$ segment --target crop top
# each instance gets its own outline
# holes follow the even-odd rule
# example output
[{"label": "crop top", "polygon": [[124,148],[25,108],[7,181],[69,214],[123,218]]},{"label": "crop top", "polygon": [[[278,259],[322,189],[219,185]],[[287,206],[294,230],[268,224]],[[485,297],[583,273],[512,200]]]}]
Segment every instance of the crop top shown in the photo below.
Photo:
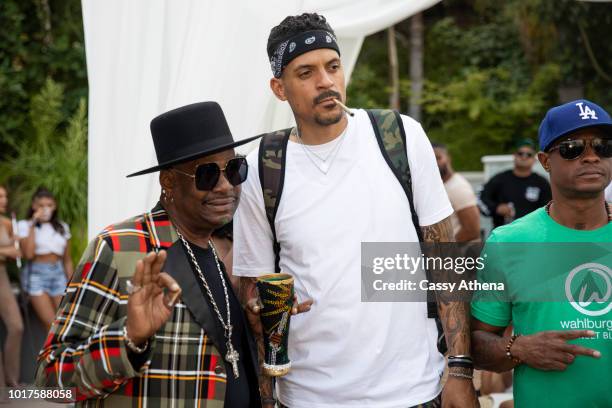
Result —
[{"label": "crop top", "polygon": [[[52,224],[47,222],[48,223],[43,223],[35,229],[35,255],[43,255],[52,253],[62,257],[65,252],[67,242],[71,237],[70,230],[68,224],[61,222],[61,223],[64,228],[64,233],[60,234],[53,228]],[[18,224],[17,229],[19,238],[22,239],[27,238],[32,221],[28,220],[21,220]]]}]

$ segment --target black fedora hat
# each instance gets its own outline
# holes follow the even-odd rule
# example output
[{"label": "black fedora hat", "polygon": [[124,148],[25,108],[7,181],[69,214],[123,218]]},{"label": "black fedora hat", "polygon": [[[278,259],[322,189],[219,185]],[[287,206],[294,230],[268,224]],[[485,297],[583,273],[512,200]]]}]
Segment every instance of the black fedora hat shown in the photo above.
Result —
[{"label": "black fedora hat", "polygon": [[126,176],[131,177],[151,173],[174,165],[245,144],[260,137],[256,136],[235,142],[233,138],[223,112],[221,108],[217,102],[201,102],[184,106],[159,115],[152,120],[150,127],[157,158],[158,165]]}]

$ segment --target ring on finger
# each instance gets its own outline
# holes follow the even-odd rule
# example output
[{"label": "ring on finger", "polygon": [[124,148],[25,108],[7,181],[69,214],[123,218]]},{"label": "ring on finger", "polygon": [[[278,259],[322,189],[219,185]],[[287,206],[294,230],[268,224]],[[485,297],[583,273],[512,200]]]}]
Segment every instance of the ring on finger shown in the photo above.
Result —
[{"label": "ring on finger", "polygon": [[130,296],[131,295],[134,293],[135,293],[143,288],[142,286],[133,284],[131,280],[127,280],[126,282],[127,292]]},{"label": "ring on finger", "polygon": [[252,299],[248,302],[248,306],[254,313],[258,313],[261,309],[261,307],[258,302],[257,299]]}]

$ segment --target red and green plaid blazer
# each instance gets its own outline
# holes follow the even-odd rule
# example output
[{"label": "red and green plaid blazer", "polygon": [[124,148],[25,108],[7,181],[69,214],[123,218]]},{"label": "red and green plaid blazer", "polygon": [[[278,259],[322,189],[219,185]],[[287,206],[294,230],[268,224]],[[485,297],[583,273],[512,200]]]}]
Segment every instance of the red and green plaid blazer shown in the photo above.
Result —
[{"label": "red and green plaid blazer", "polygon": [[[214,317],[202,296],[199,286],[181,247],[176,232],[163,208],[158,204],[151,212],[108,227],[90,242],[67,288],[51,330],[39,355],[36,382],[37,386],[76,388],[77,406],[88,407],[224,407],[227,371],[219,347],[224,338],[216,332]],[[169,256],[163,269],[176,279],[183,291],[181,299],[175,306],[172,316],[151,340],[149,350],[136,359],[129,359],[122,332],[127,313],[127,297],[126,282],[134,273],[135,263],[149,252],[157,249],[166,249]],[[250,336],[251,356],[256,356],[254,344]],[[252,358],[249,364],[257,364]]]}]

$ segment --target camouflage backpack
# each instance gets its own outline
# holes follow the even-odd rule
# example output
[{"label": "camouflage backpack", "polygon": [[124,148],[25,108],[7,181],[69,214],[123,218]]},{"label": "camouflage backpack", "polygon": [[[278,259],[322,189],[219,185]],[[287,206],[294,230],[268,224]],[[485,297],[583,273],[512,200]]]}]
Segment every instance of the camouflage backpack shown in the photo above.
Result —
[{"label": "camouflage backpack", "polygon": [[[275,272],[280,272],[280,245],[277,239],[274,222],[282,194],[284,181],[286,152],[288,141],[293,128],[288,128],[263,135],[259,148],[258,159],[259,177],[262,189],[266,214],[274,238],[273,247],[275,258]],[[407,155],[406,144],[406,136],[402,120],[398,112],[394,110],[367,110],[382,155],[401,185],[407,197],[410,207],[413,222],[419,241],[424,241],[413,199],[411,172]],[[438,347],[442,353],[446,347],[440,322],[438,318],[436,302],[427,302],[428,318],[435,318],[439,330]]]}]

